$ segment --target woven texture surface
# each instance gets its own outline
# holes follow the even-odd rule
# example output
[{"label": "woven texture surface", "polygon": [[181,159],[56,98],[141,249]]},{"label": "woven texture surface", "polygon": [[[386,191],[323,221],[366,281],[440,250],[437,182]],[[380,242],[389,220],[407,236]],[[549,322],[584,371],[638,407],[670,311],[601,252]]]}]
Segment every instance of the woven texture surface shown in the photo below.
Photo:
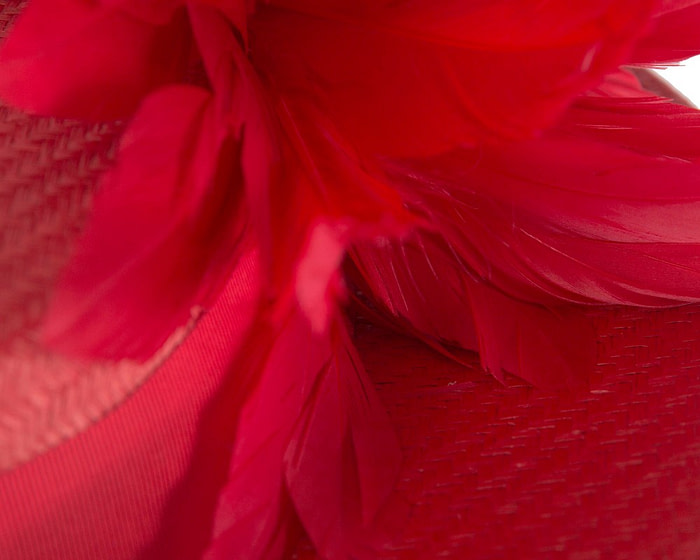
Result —
[{"label": "woven texture surface", "polygon": [[[51,354],[37,344],[37,329],[54,285],[71,252],[74,240],[85,223],[100,175],[110,165],[121,126],[117,124],[89,124],[29,116],[0,104],[0,471],[10,468],[46,450],[86,428],[119,403],[145,379],[168,352],[164,351],[146,366],[81,364]],[[5,35],[25,5],[25,1],[0,2],[0,39]]]},{"label": "woven texture surface", "polygon": [[[590,390],[574,394],[552,394],[535,389],[510,378],[503,387],[477,367],[458,366],[414,342],[364,324],[357,327],[360,350],[400,435],[405,458],[398,485],[382,518],[397,537],[377,554],[381,558],[570,558],[578,560],[617,558],[700,558],[700,307],[690,307],[656,312],[618,309],[594,311],[599,338],[597,370],[592,374]],[[0,105],[0,447],[0,470],[16,467],[0,481],[0,550],[11,560],[34,559],[129,558],[154,535],[169,491],[185,470],[200,407],[212,392],[225,360],[227,315],[221,302],[189,340],[210,362],[175,356],[103,423],[93,425],[125,400],[155,370],[155,363],[145,367],[84,365],[62,360],[38,348],[35,331],[52,287],[89,210],[97,178],[111,160],[119,126],[87,125],[25,116]],[[25,3],[17,1],[0,2],[0,38]],[[191,386],[192,402],[168,401],[168,385]],[[159,427],[151,438],[137,443],[140,422]],[[104,441],[113,442],[112,460],[94,458]],[[42,509],[43,493],[53,495],[53,507]],[[120,540],[114,541],[114,527],[126,520]],[[298,556],[312,556],[308,547],[301,546]]]},{"label": "woven texture surface", "polygon": [[369,331],[360,338],[365,358],[398,429],[406,459],[395,498],[411,504],[409,516],[396,548],[385,551],[381,558],[443,557],[498,558],[699,558],[700,554],[700,378],[697,335],[700,319],[695,308],[652,313],[613,311],[598,320],[600,334],[599,365],[590,391],[573,394],[551,394],[527,386],[512,377],[504,388],[476,367],[469,371],[435,356],[409,341]]}]

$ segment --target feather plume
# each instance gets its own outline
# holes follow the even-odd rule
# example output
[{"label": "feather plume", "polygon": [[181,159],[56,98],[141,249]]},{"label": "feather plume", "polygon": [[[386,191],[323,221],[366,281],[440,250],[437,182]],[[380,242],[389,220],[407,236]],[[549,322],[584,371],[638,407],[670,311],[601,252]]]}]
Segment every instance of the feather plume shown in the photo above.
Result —
[{"label": "feather plume", "polygon": [[204,90],[190,86],[173,86],[156,92],[145,102],[122,139],[117,166],[105,176],[93,209],[91,220],[56,291],[44,325],[44,338],[51,345],[67,353],[116,359],[127,357],[142,360],[156,351],[174,329],[188,322],[194,306],[208,306],[231,273],[246,225],[245,211],[241,203],[241,171],[238,164],[240,145],[216,119],[212,96]]},{"label": "feather plume", "polygon": [[445,242],[434,235],[424,232],[413,235],[404,242],[381,246],[362,244],[353,248],[352,257],[361,279],[360,284],[374,306],[398,319],[397,328],[420,339],[453,359],[462,360],[458,349],[479,351],[482,367],[502,381],[506,372],[516,375],[540,387],[552,388],[569,388],[584,384],[595,360],[595,333],[584,313],[570,305],[545,306],[522,301],[501,292],[478,277]]},{"label": "feather plume", "polygon": [[484,279],[506,293],[523,300],[546,304],[556,301],[659,306],[695,301],[699,297],[696,256],[700,233],[696,217],[700,208],[698,152],[700,141],[700,112],[659,99],[632,100],[591,97],[579,102],[559,127],[540,139],[456,152],[439,160],[395,163],[396,177],[410,206],[425,214],[478,278]]},{"label": "feather plume", "polygon": [[663,0],[659,5],[652,21],[652,26],[649,33],[639,41],[629,59],[629,63],[644,65],[655,65],[676,62],[700,54],[700,37],[697,32],[698,23],[700,19],[700,2],[696,0]]},{"label": "feather plume", "polygon": [[646,26],[654,2],[643,1],[601,1],[581,3],[519,1],[463,2],[455,0],[404,2],[334,2],[277,0],[260,6],[251,22],[251,51],[256,67],[282,94],[296,93],[320,107],[350,143],[361,153],[391,156],[430,156],[492,136],[525,137],[553,123],[577,93],[592,86],[622,61]]},{"label": "feather plume", "polygon": [[189,8],[193,29],[217,98],[226,106],[224,113],[231,124],[244,137],[241,162],[247,201],[262,250],[263,259],[269,274],[268,296],[278,301],[279,314],[284,315],[298,300],[317,330],[323,330],[328,320],[328,309],[341,291],[338,270],[345,248],[352,239],[383,234],[399,235],[412,220],[397,194],[378,177],[368,172],[350,146],[339,138],[332,124],[308,101],[292,95],[285,97],[270,91],[258,75],[233,35],[226,19],[218,11],[202,6]]},{"label": "feather plume", "polygon": [[287,535],[297,515],[322,556],[330,559],[355,557],[361,550],[365,533],[393,485],[399,461],[399,449],[386,414],[367,377],[342,322],[335,315],[330,327],[324,334],[314,333],[304,315],[298,311],[280,321],[281,327],[258,325],[251,337],[255,344],[245,345],[249,350],[239,375],[244,379],[256,380],[241,412],[237,440],[227,484],[221,493],[212,543],[205,557],[214,560],[229,558],[279,558],[287,546]]},{"label": "feather plume", "polygon": [[191,55],[192,41],[183,11],[170,11],[167,20],[157,25],[131,17],[120,9],[95,2],[81,2],[74,0],[32,0],[0,49],[0,95],[5,101],[34,113],[93,120],[108,120],[127,117],[135,112],[144,96],[160,87],[183,79]]},{"label": "feather plume", "polygon": [[[503,369],[540,384],[570,383],[588,372],[594,358],[591,334],[583,316],[566,304],[618,304],[657,307],[700,301],[700,229],[698,225],[700,170],[700,112],[654,97],[626,99],[589,97],[580,99],[567,114],[561,125],[540,139],[484,146],[477,150],[464,150],[430,160],[395,161],[387,164],[410,208],[425,215],[433,230],[392,249],[359,247],[355,257],[370,292],[391,313],[402,317],[430,339],[474,349],[474,332],[484,365],[497,375]],[[459,310],[454,319],[440,323],[449,308]],[[425,294],[439,294],[438,301],[424,302]]]}]

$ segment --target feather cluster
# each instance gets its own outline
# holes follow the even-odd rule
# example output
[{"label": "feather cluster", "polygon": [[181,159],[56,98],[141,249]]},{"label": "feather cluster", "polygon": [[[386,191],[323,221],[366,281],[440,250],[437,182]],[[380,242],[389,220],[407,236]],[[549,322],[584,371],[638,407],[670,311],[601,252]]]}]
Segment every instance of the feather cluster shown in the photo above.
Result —
[{"label": "feather cluster", "polygon": [[97,359],[146,361],[198,309],[210,307],[241,262],[256,281],[242,283],[251,308],[239,318],[244,335],[231,371],[238,395],[229,408],[238,434],[203,555],[205,559],[283,557],[301,525],[324,559],[371,557],[372,523],[393,485],[401,457],[392,428],[355,351],[345,310],[349,299],[403,331],[456,358],[458,349],[478,350],[484,368],[498,378],[510,372],[536,384],[554,387],[584,383],[595,357],[594,335],[581,306],[618,304],[657,307],[700,301],[700,112],[646,91],[624,65],[641,67],[676,61],[700,53],[700,1],[596,0],[585,2],[516,0],[32,0],[0,51],[0,97],[30,112],[89,120],[128,119],[115,166],[103,178],[91,219],[54,294],[43,330],[45,343],[61,352]]}]

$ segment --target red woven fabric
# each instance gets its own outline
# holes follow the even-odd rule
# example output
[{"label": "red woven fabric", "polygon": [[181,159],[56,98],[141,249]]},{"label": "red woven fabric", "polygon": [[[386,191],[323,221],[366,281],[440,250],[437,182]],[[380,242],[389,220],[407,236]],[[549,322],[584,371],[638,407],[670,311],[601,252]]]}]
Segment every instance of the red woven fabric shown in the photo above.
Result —
[{"label": "red woven fabric", "polygon": [[361,337],[364,354],[399,430],[405,461],[394,501],[410,503],[408,520],[394,545],[381,553],[380,558],[696,558],[700,552],[700,482],[700,446],[697,439],[700,426],[700,350],[695,339],[700,323],[696,308],[658,313],[611,311],[598,319],[599,345],[597,378],[589,391],[565,395],[536,390],[511,377],[504,388],[477,368],[464,370],[407,341],[370,330]]}]

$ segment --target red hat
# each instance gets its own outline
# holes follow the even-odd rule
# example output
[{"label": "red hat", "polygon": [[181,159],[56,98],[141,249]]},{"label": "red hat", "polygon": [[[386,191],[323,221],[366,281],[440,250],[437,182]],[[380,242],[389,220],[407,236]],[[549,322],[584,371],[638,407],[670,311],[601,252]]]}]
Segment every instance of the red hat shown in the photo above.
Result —
[{"label": "red hat", "polygon": [[700,53],[696,30],[700,3],[608,0],[577,7],[561,2],[354,2],[198,0],[33,0],[0,2],[0,89],[0,352],[0,556],[9,560],[301,558],[693,558],[699,555],[700,498],[698,323],[700,113],[644,70],[618,70],[621,64],[651,65]]}]

